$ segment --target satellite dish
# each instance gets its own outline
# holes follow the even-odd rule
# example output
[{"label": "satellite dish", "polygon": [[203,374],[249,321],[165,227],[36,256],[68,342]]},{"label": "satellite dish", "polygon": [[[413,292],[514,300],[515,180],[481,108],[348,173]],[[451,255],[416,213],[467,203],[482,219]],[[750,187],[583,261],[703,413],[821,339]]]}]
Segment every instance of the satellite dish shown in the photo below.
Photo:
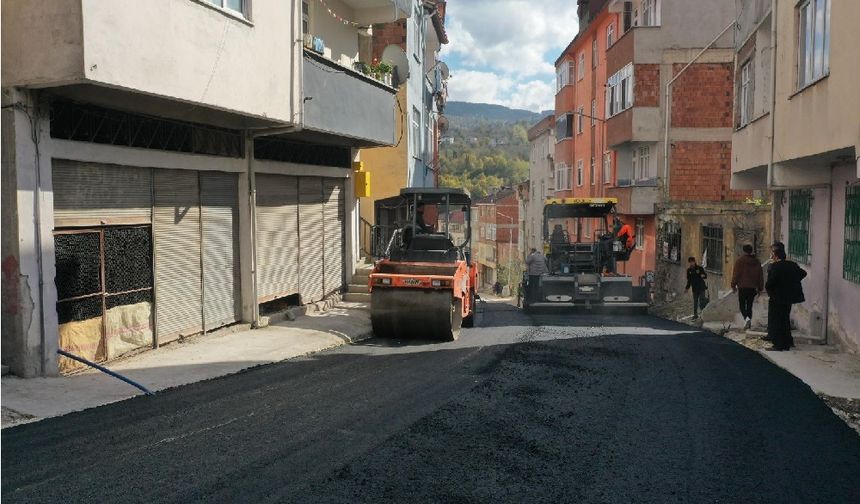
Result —
[{"label": "satellite dish", "polygon": [[443,115],[440,115],[437,120],[437,125],[440,132],[443,133],[447,132],[449,128],[449,122],[448,118]]},{"label": "satellite dish", "polygon": [[382,54],[381,61],[391,64],[394,68],[394,73],[396,77],[396,85],[400,83],[406,82],[409,76],[409,62],[406,53],[401,49],[399,45],[391,44],[384,49]]},{"label": "satellite dish", "polygon": [[442,62],[439,62],[438,64],[441,75],[443,80],[447,80],[450,76],[450,73],[449,68],[446,63]]}]

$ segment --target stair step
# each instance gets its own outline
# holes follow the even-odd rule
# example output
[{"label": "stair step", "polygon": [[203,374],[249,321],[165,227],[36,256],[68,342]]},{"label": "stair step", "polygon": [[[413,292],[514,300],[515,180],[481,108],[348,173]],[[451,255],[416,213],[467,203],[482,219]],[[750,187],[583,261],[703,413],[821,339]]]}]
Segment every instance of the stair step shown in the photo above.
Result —
[{"label": "stair step", "polygon": [[355,273],[352,278],[351,283],[356,284],[364,284],[366,285],[369,281],[369,275],[365,273]]},{"label": "stair step", "polygon": [[352,283],[348,285],[348,293],[368,293],[368,287],[366,283],[361,284],[357,283]]},{"label": "stair step", "polygon": [[356,302],[369,303],[371,300],[371,296],[368,292],[360,293],[348,292],[343,296],[343,300],[347,302]]}]

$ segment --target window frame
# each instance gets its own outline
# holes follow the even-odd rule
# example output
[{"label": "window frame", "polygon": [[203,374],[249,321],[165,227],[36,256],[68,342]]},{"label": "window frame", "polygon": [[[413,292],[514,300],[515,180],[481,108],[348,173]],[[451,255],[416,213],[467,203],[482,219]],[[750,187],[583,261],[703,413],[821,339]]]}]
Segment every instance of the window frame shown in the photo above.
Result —
[{"label": "window frame", "polygon": [[591,109],[591,116],[590,120],[591,122],[591,126],[593,129],[596,125],[597,103],[596,98],[592,98]]},{"label": "window frame", "polygon": [[701,224],[701,236],[702,254],[708,251],[707,258],[707,266],[703,266],[705,270],[716,274],[723,274],[724,240],[724,230],[722,225],[718,224]]},{"label": "window frame", "polygon": [[[679,222],[673,221],[667,221],[661,227],[661,233],[662,245],[660,253],[660,257],[662,261],[677,264],[681,264],[682,255],[681,251],[682,235],[682,230]],[[672,258],[673,251],[675,254],[675,259]]]},{"label": "window frame", "polygon": [[577,135],[582,135],[584,132],[584,106],[578,106],[576,113],[576,121],[577,129],[576,131]]},{"label": "window frame", "polygon": [[422,125],[421,112],[417,107],[413,106],[412,120],[411,122],[412,130],[411,132],[413,136],[412,140],[413,152],[412,159],[422,159],[423,150],[422,135]]},{"label": "window frame", "polygon": [[[830,30],[831,0],[802,0],[796,4],[795,20],[797,26],[796,33],[796,47],[797,51],[796,66],[796,89],[800,90],[813,84],[829,75]],[[819,28],[819,14],[824,16],[820,21],[821,35],[821,48],[816,43],[816,33]],[[822,13],[817,9],[822,6]],[[820,53],[816,52],[820,49]]]},{"label": "window frame", "polygon": [[812,209],[814,202],[814,192],[810,189],[789,190],[788,227],[788,255],[794,261],[807,265],[811,263],[812,257],[811,245],[812,241],[811,231]]},{"label": "window frame", "polygon": [[612,151],[608,151],[604,153],[603,160],[603,180],[604,184],[611,184],[612,180]]},{"label": "window frame", "polygon": [[855,184],[846,186],[845,191],[845,206],[843,250],[843,271],[842,278],[852,283],[860,284],[860,185]]},{"label": "window frame", "polygon": [[589,171],[590,179],[590,185],[594,186],[595,184],[596,186],[596,158],[592,155],[590,162],[590,173]]},{"label": "window frame", "polygon": [[592,68],[595,69],[597,68],[599,59],[598,58],[598,49],[599,51],[598,37],[595,36],[592,41]]},{"label": "window frame", "polygon": [[578,65],[577,81],[582,81],[585,77],[585,53],[583,50],[579,55]]},{"label": "window frame", "polygon": [[606,119],[613,117],[625,111],[633,106],[634,76],[633,67],[633,63],[630,62],[607,79],[605,90],[606,106]]},{"label": "window frame", "polygon": [[634,161],[634,165],[639,170],[633,174],[635,175],[637,181],[642,181],[652,179],[651,172],[651,156],[650,145],[640,145],[636,147],[636,151],[634,154],[634,158],[638,158],[638,164]]},{"label": "window frame", "polygon": [[635,248],[640,250],[644,250],[645,244],[645,218],[636,218],[635,223]]},{"label": "window frame", "polygon": [[753,63],[753,58],[751,57],[744,62],[741,67],[740,77],[739,106],[739,127],[747,126],[751,121],[752,117],[753,86],[754,78],[753,72],[754,70]]},{"label": "window frame", "polygon": [[581,188],[584,184],[584,163],[582,159],[576,160],[576,186]]},{"label": "window frame", "polygon": [[613,45],[615,41],[615,22],[614,20],[609,23],[606,29],[606,35],[607,49]]},{"label": "window frame", "polygon": [[[302,0],[302,35],[308,35],[312,33],[311,30],[312,9],[310,0]],[[307,13],[305,10],[305,6],[307,6]],[[305,24],[308,26],[305,28]]]}]

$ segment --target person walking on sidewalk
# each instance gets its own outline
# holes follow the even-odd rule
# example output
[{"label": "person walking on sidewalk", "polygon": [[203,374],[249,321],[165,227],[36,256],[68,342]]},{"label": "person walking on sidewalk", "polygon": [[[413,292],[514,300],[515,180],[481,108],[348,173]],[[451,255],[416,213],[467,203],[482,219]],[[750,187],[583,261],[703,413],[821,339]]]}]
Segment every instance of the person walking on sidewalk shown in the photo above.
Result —
[{"label": "person walking on sidewalk", "polygon": [[771,248],[773,262],[770,267],[765,287],[769,296],[768,311],[768,333],[767,337],[774,345],[767,350],[784,351],[794,346],[791,330],[790,312],[792,304],[800,303],[805,301],[801,282],[808,274],[794,262],[787,260],[784,243],[774,242]]},{"label": "person walking on sidewalk", "polygon": [[693,299],[693,308],[694,312],[693,317],[694,320],[698,319],[698,314],[701,301],[707,289],[705,281],[707,275],[703,267],[697,264],[695,257],[688,257],[687,282],[685,292],[692,289]]},{"label": "person walking on sidewalk", "polygon": [[546,257],[539,251],[535,248],[531,248],[530,252],[525,261],[528,275],[528,284],[525,295],[529,303],[534,301],[535,294],[540,281],[540,275],[547,273]]},{"label": "person walking on sidewalk", "polygon": [[764,286],[764,281],[762,268],[754,253],[752,245],[746,243],[743,247],[744,254],[736,260],[733,269],[731,284],[732,289],[737,292],[738,296],[740,312],[745,321],[744,329],[750,329],[752,321],[752,315],[753,303],[756,295],[762,293]]}]

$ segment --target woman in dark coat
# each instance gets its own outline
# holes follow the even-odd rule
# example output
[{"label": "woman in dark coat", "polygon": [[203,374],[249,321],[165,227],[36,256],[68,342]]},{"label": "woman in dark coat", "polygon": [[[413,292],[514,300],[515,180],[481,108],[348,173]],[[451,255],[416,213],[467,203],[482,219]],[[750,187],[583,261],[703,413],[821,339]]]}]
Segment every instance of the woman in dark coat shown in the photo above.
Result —
[{"label": "woman in dark coat", "polygon": [[784,245],[777,241],[772,247],[772,261],[765,286],[769,296],[768,311],[768,338],[774,345],[768,350],[784,351],[794,346],[791,330],[790,313],[792,304],[804,302],[804,297],[801,284],[802,279],[808,274],[794,262],[787,260]]}]

